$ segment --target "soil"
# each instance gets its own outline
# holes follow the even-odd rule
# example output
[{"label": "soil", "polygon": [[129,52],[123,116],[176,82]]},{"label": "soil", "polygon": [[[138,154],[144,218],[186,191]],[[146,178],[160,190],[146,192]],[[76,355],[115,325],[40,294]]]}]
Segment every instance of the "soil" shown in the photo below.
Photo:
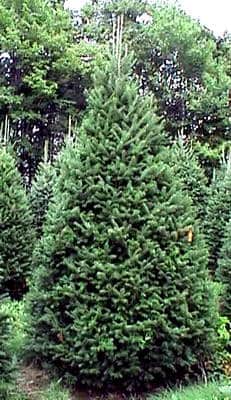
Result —
[{"label": "soil", "polygon": [[[46,371],[40,369],[33,364],[27,366],[21,366],[19,375],[17,381],[17,385],[19,392],[25,393],[29,400],[41,400],[41,397],[44,391],[50,382],[50,378]],[[116,393],[104,395],[101,395],[85,391],[77,390],[71,394],[69,400],[126,400],[128,397],[121,393]],[[137,399],[144,399],[144,397],[133,397]]]},{"label": "soil", "polygon": [[40,399],[40,395],[44,389],[49,383],[49,377],[46,373],[35,366],[34,365],[30,365],[28,366],[22,366],[20,372],[19,376],[17,380],[18,388],[20,392],[20,390],[28,396],[28,399],[33,400],[38,400]]}]

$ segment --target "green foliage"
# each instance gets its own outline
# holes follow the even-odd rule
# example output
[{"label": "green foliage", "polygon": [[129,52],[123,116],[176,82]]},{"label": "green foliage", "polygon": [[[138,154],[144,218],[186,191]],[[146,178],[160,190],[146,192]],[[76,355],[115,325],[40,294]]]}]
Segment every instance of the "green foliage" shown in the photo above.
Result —
[{"label": "green foliage", "polygon": [[42,233],[42,229],[45,219],[49,203],[52,197],[53,191],[53,186],[55,183],[56,174],[56,170],[54,166],[48,163],[42,163],[38,168],[38,170],[32,184],[30,195],[30,199],[33,216],[33,223],[37,236],[40,237]]},{"label": "green foliage", "polygon": [[0,183],[1,187],[0,196],[0,222],[1,226],[0,237],[0,293],[8,293],[13,297],[19,298],[26,289],[26,279],[29,274],[32,251],[34,238],[32,226],[32,219],[28,200],[26,194],[22,185],[20,175],[16,168],[14,159],[8,151],[4,148],[0,150]]},{"label": "green foliage", "polygon": [[229,343],[231,338],[230,336],[229,321],[229,320],[227,317],[220,317],[219,327],[218,329],[219,339],[224,349]]},{"label": "green foliage", "polygon": [[[112,42],[115,17],[122,13],[124,14],[123,38],[130,52],[134,51],[137,59],[134,69],[135,75],[139,77],[140,89],[145,93],[150,92],[156,96],[159,115],[164,115],[170,136],[175,138],[182,131],[189,136],[193,133],[202,141],[208,141],[213,149],[229,137],[229,121],[228,92],[231,83],[230,68],[231,41],[228,35],[219,41],[207,30],[176,6],[165,4],[151,4],[142,0],[117,0],[93,2],[86,5],[81,12],[82,22],[77,19],[72,20],[70,14],[64,9],[62,0],[23,0],[0,0],[0,51],[1,55],[0,72],[0,123],[9,117],[12,134],[10,138],[17,146],[20,170],[26,176],[29,187],[41,159],[44,141],[49,139],[50,159],[53,160],[61,146],[67,129],[69,114],[75,120],[81,119],[86,106],[85,92],[92,84],[91,75],[96,65],[103,64],[102,55]],[[142,22],[144,12],[148,17],[148,23]]]},{"label": "green foliage", "polygon": [[[229,63],[217,50],[217,43],[212,34],[184,12],[176,5],[158,3],[152,8],[153,23],[147,27],[149,42],[154,43],[160,54],[159,60],[164,73],[160,74],[157,67],[153,69],[153,63],[146,62],[152,88],[158,87],[157,95],[159,99],[162,111],[167,111],[167,121],[172,133],[177,133],[183,128],[185,133],[190,135],[193,130],[201,141],[205,136],[211,142],[217,137],[227,138],[229,127],[228,91],[231,83],[228,68]],[[168,61],[169,69],[166,64],[164,60]]]},{"label": "green foliage", "polygon": [[221,248],[226,225],[230,218],[231,202],[231,174],[230,161],[227,166],[224,166],[214,179],[210,187],[204,227],[205,233],[209,247],[209,266],[212,271],[216,271],[218,264],[218,260]]},{"label": "green foliage", "polygon": [[158,395],[150,397],[149,400],[195,400],[193,399],[200,400],[227,400],[231,399],[231,393],[228,385],[223,387],[216,383],[210,383],[206,385],[202,384],[176,390],[171,390],[163,394]]},{"label": "green foliage", "polygon": [[21,301],[17,301],[7,300],[1,306],[1,310],[8,315],[9,323],[8,347],[10,351],[15,357],[16,359],[21,360],[21,356],[23,352],[26,341],[26,332],[29,321],[28,320],[28,316],[26,312],[26,305],[25,300]]},{"label": "green foliage", "polygon": [[[188,121],[192,123],[189,129],[196,128],[200,134],[214,136],[215,132],[212,125],[214,124],[222,130],[222,119],[224,131],[228,126],[228,99],[227,95],[230,84],[230,75],[229,71],[230,59],[230,39],[227,37],[217,43],[213,35],[196,21],[175,5],[158,2],[152,6],[145,1],[127,0],[99,2],[97,6],[91,7],[92,12],[88,13],[86,34],[93,35],[95,39],[101,42],[106,40],[112,35],[112,16],[121,13],[125,13],[125,22],[124,39],[135,52],[137,59],[138,74],[139,68],[143,67],[141,78],[142,84],[146,84],[150,90],[156,93],[161,110],[167,111],[167,120],[173,125],[175,118],[176,129],[183,126],[187,129]],[[149,16],[149,23],[145,24],[140,23],[137,17],[141,17],[146,12]],[[184,115],[177,115],[180,102],[185,110]],[[168,112],[174,105],[176,110],[174,115]],[[201,119],[200,126],[197,125],[199,117]],[[100,31],[96,29],[96,25],[101,27]],[[89,33],[89,24],[93,31]],[[216,114],[217,121],[213,118]],[[142,39],[142,46],[139,45]],[[195,122],[191,121],[192,116]]]},{"label": "green foliage", "polygon": [[136,36],[139,31],[139,25],[136,21],[137,17],[140,17],[147,9],[147,0],[110,0],[108,1],[102,1],[92,4],[89,2],[82,7],[80,15],[82,19],[81,30],[81,34],[96,41],[101,44],[105,44],[107,42],[112,40],[113,36],[113,23],[119,15],[123,14],[125,21],[124,39],[131,45],[131,40],[134,45],[137,39]]},{"label": "green foliage", "polygon": [[218,263],[217,278],[223,283],[225,288],[223,297],[222,308],[222,313],[229,318],[231,324],[231,244],[231,218],[226,225],[224,229],[224,235],[223,242]]},{"label": "green foliage", "polygon": [[[153,24],[149,26],[150,33],[157,46],[161,50],[163,54],[174,54],[177,48],[179,60],[186,76],[190,78],[195,77],[201,78],[204,71],[205,66],[207,67],[211,54],[215,48],[215,43],[211,40],[212,36],[205,32],[202,26],[183,11],[178,6],[159,2],[152,7],[153,20]],[[199,40],[195,44],[195,37]]]},{"label": "green foliage", "polygon": [[29,400],[27,396],[18,389],[15,384],[0,380],[0,398],[6,400]]},{"label": "green foliage", "polygon": [[84,91],[88,87],[92,65],[100,52],[94,44],[83,41],[76,43],[74,39],[75,34],[71,18],[68,12],[62,6],[52,6],[47,0],[26,0],[22,1],[14,0],[0,0],[0,49],[1,57],[0,70],[1,74],[0,81],[1,92],[0,101],[0,120],[7,114],[14,134],[10,138],[15,144],[19,158],[19,164],[21,172],[26,175],[29,185],[35,173],[38,164],[42,158],[44,141],[49,139],[50,156],[52,160],[59,150],[68,128],[68,118],[70,113],[75,119],[80,111],[84,109],[86,105]]},{"label": "green foliage", "polygon": [[[196,138],[202,143],[206,142],[209,149],[215,149],[230,138],[230,129],[228,95],[231,83],[230,66],[231,45],[230,36],[217,40],[211,32],[184,12],[179,6],[166,2],[157,2],[153,4],[149,2],[132,0],[128,1],[120,0],[115,1],[96,2],[93,6],[87,6],[88,14],[83,9],[83,23],[80,27],[86,36],[101,44],[112,40],[113,18],[121,12],[125,15],[123,38],[129,49],[136,54],[136,61],[134,69],[135,75],[139,77],[140,89],[145,93],[152,93],[156,96],[158,112],[165,117],[167,130],[171,139],[182,133],[186,136]],[[206,158],[209,154],[204,154],[206,167],[212,161]]]},{"label": "green foliage", "polygon": [[207,190],[208,182],[206,176],[195,155],[192,148],[192,145],[184,143],[182,138],[180,138],[177,143],[173,145],[165,155],[169,162],[174,172],[180,179],[182,181],[183,187],[191,198],[194,206],[196,207],[197,215],[202,221],[206,213],[205,212],[207,202],[208,188]]},{"label": "green foliage", "polygon": [[95,74],[94,87],[89,99],[89,110],[82,127],[79,141],[75,148],[66,148],[61,160],[60,174],[54,192],[54,200],[49,208],[43,236],[36,250],[33,263],[36,274],[30,296],[30,308],[32,321],[30,349],[36,357],[59,369],[61,375],[71,377],[74,382],[94,387],[109,386],[132,387],[172,378],[178,373],[183,374],[197,368],[199,362],[211,357],[215,347],[217,320],[217,299],[206,269],[207,253],[203,238],[199,232],[189,198],[181,190],[181,186],[168,166],[161,160],[160,153],[164,136],[159,118],[154,114],[152,100],[148,97],[140,97],[136,86],[130,78],[130,66],[124,60],[120,72],[114,59]]},{"label": "green foliage", "polygon": [[[9,323],[8,316],[0,307],[0,376],[2,381],[4,381],[8,382],[11,380],[12,370],[12,357],[9,350],[7,343],[9,336]],[[1,308],[1,303],[0,306]]]},{"label": "green foliage", "polygon": [[[214,377],[218,377],[219,378],[224,377],[224,372],[228,376],[228,372],[227,366],[229,365],[231,356],[229,352],[230,338],[231,340],[230,331],[230,323],[228,318],[221,313],[218,319],[217,330],[217,340],[216,357],[213,362],[208,365],[207,372],[212,373]],[[224,288],[222,283],[218,281],[214,283],[214,289],[216,294],[219,298],[219,304],[224,295]]]},{"label": "green foliage", "polygon": [[202,143],[198,142],[200,141],[195,141],[193,144],[193,148],[196,156],[205,172],[205,173],[211,183],[213,179],[213,177],[214,171],[219,170],[221,165],[221,159],[224,158],[224,154],[228,154],[230,150],[231,144],[230,140],[226,140],[228,141],[222,142],[214,147],[211,146],[208,142]]},{"label": "green foliage", "polygon": [[25,333],[26,317],[24,307],[24,302],[11,301],[6,299],[0,302],[0,398],[4,400],[28,400],[27,396],[22,393],[17,386],[15,382],[17,374],[16,367],[16,363],[19,359],[21,353],[25,342]]},{"label": "green foliage", "polygon": [[70,395],[67,390],[63,389],[60,385],[59,383],[54,382],[52,383],[51,383],[47,389],[45,389],[41,395],[41,399],[39,400],[70,400]]}]

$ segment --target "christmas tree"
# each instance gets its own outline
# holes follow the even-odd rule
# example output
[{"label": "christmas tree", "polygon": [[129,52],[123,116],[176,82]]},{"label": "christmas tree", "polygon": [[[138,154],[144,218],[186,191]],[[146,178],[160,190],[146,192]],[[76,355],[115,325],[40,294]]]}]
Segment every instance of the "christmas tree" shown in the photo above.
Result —
[{"label": "christmas tree", "polygon": [[231,218],[225,228],[222,248],[221,249],[220,256],[218,262],[217,276],[220,281],[224,284],[224,291],[222,305],[222,314],[226,316],[231,320],[231,245],[230,247],[231,239]]},{"label": "christmas tree", "polygon": [[231,210],[231,166],[229,161],[227,165],[222,167],[221,171],[218,172],[211,185],[208,196],[208,201],[205,218],[204,229],[208,244],[209,248],[209,266],[210,270],[214,272],[218,266],[218,261],[219,255],[221,248],[224,235],[225,227],[231,216],[230,212]]},{"label": "christmas tree", "polygon": [[[3,382],[10,382],[12,378],[13,367],[12,358],[8,348],[7,343],[9,339],[9,323],[7,314],[0,308],[0,381]],[[3,395],[2,390],[0,384],[0,396]],[[2,301],[1,299],[0,302],[0,306],[1,308]]]},{"label": "christmas tree", "polygon": [[61,374],[71,376],[75,383],[96,387],[120,385],[127,388],[162,381],[179,373],[183,375],[211,356],[216,341],[217,301],[206,269],[207,253],[203,238],[200,234],[189,199],[181,190],[181,185],[175,178],[171,169],[161,159],[160,153],[164,139],[162,124],[154,112],[152,99],[139,96],[137,87],[130,77],[130,64],[124,60],[118,67],[117,60],[111,59],[103,70],[98,70],[95,75],[94,88],[89,97],[89,110],[84,120],[78,142],[74,147],[65,149],[60,162],[60,174],[54,190],[54,198],[49,208],[43,236],[34,254],[34,266],[37,271],[30,297],[30,307],[32,320],[30,350],[39,358],[58,368]]},{"label": "christmas tree", "polygon": [[53,191],[53,187],[55,183],[56,174],[56,170],[54,166],[49,163],[45,162],[39,165],[38,170],[32,184],[30,196],[31,207],[33,215],[33,223],[36,234],[38,238],[41,237],[43,225],[45,220],[48,207],[50,201],[52,197]]},{"label": "christmas tree", "polygon": [[0,232],[0,294],[9,293],[12,298],[20,298],[26,290],[26,279],[29,273],[33,246],[33,238],[32,219],[28,200],[22,184],[20,175],[16,168],[15,162],[13,157],[4,147],[0,152],[0,223],[1,227]]},{"label": "christmas tree", "polygon": [[185,143],[183,138],[179,137],[178,141],[166,152],[164,154],[170,165],[173,169],[175,174],[178,176],[182,183],[184,189],[191,198],[194,206],[195,206],[198,217],[202,220],[204,219],[206,209],[208,192],[208,181],[203,170],[198,161],[193,151],[192,147],[190,143]]}]

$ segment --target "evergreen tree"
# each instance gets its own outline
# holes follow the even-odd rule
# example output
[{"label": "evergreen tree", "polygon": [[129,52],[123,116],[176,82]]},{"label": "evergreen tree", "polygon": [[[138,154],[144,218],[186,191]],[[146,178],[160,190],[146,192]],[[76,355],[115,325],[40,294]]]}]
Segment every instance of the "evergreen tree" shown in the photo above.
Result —
[{"label": "evergreen tree", "polygon": [[197,226],[190,202],[170,169],[159,157],[163,139],[162,124],[153,113],[153,105],[150,99],[140,97],[136,86],[129,77],[130,69],[124,60],[121,72],[113,60],[95,74],[94,87],[89,99],[89,110],[82,127],[79,142],[74,148],[66,148],[61,160],[60,175],[54,191],[54,200],[49,208],[43,236],[34,254],[34,266],[37,270],[34,285],[29,297],[32,321],[30,350],[39,358],[58,368],[61,374],[71,376],[77,383],[95,387],[120,385],[126,387],[144,385],[190,371],[213,353],[217,318],[216,297],[206,269],[207,251]]},{"label": "evergreen tree", "polygon": [[166,154],[168,158],[170,164],[174,172],[180,179],[182,181],[183,187],[191,198],[194,206],[196,207],[197,214],[200,219],[203,219],[205,215],[207,201],[208,189],[208,181],[205,175],[204,171],[200,165],[194,153],[191,145],[184,143],[183,139],[179,138],[178,142],[173,145]]},{"label": "evergreen tree", "polygon": [[224,293],[222,305],[222,311],[224,315],[228,317],[231,322],[231,245],[230,247],[231,241],[231,218],[225,228],[223,243],[221,250],[220,255],[218,262],[219,267],[217,271],[217,276],[220,281],[224,284]]},{"label": "evergreen tree", "polygon": [[[9,324],[8,317],[4,311],[0,309],[0,381],[3,382],[5,381],[8,382],[11,380],[12,376],[12,358],[7,345],[8,340],[9,336]],[[1,391],[1,386],[0,389],[0,396],[4,394]]]},{"label": "evergreen tree", "polygon": [[53,191],[53,186],[55,182],[56,174],[56,170],[54,166],[48,163],[41,163],[39,167],[35,177],[32,183],[30,198],[31,206],[33,214],[33,223],[37,237],[41,237],[42,232],[42,228],[44,223],[49,203],[52,197]]},{"label": "evergreen tree", "polygon": [[225,167],[223,166],[222,170],[218,172],[217,176],[218,177],[214,178],[209,190],[204,229],[208,244],[209,248],[209,267],[211,271],[216,271],[218,264],[218,260],[223,238],[226,225],[230,218],[231,204],[231,165],[229,164]]},{"label": "evergreen tree", "polygon": [[28,201],[26,194],[22,185],[20,176],[17,170],[13,156],[4,148],[0,150],[0,227],[0,294],[7,293],[16,298],[20,297],[26,289],[26,278],[29,273],[33,243],[32,219]]}]

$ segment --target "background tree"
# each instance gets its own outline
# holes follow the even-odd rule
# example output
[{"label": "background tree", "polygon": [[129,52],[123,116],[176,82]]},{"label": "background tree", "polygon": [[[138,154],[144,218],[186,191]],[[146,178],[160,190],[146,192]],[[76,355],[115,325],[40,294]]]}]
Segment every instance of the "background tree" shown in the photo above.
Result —
[{"label": "background tree", "polygon": [[[160,52],[159,56],[161,75],[157,69],[157,79],[154,79],[153,83],[159,82],[159,91],[163,90],[165,92],[162,100],[164,101],[162,110],[167,112],[169,129],[171,134],[183,129],[183,133],[188,135],[192,132],[201,140],[205,137],[210,141],[219,133],[220,136],[227,132],[228,126],[227,92],[230,84],[230,80],[227,71],[228,67],[222,57],[218,58],[216,38],[207,30],[176,6],[153,6],[153,23],[148,28],[150,40]],[[150,75],[155,78],[155,69],[154,74]]]},{"label": "background tree", "polygon": [[83,41],[79,44],[75,44],[75,37],[71,18],[68,12],[60,5],[53,6],[45,0],[26,0],[22,2],[15,0],[0,0],[0,17],[2,21],[0,31],[0,84],[1,88],[0,109],[0,115],[3,125],[7,115],[11,128],[10,141],[16,145],[19,162],[19,167],[29,186],[38,164],[42,159],[45,140],[49,140],[49,151],[51,161],[55,157],[68,130],[68,120],[70,114],[73,121],[85,107],[85,100],[84,91],[88,85],[90,71],[89,60],[97,57],[96,46]]},{"label": "background tree", "polygon": [[7,314],[1,309],[2,302],[1,298],[0,305],[0,347],[1,351],[0,352],[0,377],[1,375],[0,384],[0,395],[1,397],[6,399],[8,395],[8,393],[6,393],[5,387],[6,383],[11,383],[13,378],[12,377],[13,367],[12,356],[10,353],[8,343],[10,330],[9,329],[9,322]]},{"label": "background tree", "polygon": [[[198,151],[201,160],[207,167],[206,171],[211,178],[215,160],[214,155],[218,149],[215,165],[218,166],[221,154],[220,145],[230,139],[230,129],[228,99],[228,93],[231,84],[230,75],[230,41],[226,38],[218,41],[211,32],[189,16],[178,7],[168,4],[156,4],[152,5],[147,1],[123,0],[118,1],[112,0],[93,5],[89,4],[83,8],[78,26],[81,35],[91,41],[95,41],[99,43],[112,42],[116,17],[121,14],[125,15],[124,34],[124,40],[128,46],[129,50],[134,50],[137,59],[134,70],[140,81],[140,87],[144,94],[148,92],[154,93],[157,100],[158,112],[165,117],[167,130],[170,137],[174,139],[180,134],[195,138],[195,143],[199,140],[200,144]],[[205,142],[214,152],[209,159],[210,152],[206,151]]]},{"label": "background tree", "polygon": [[203,221],[205,216],[207,204],[208,190],[208,180],[202,167],[201,167],[192,147],[192,143],[185,143],[181,136],[176,143],[166,151],[163,153],[167,163],[173,168],[174,173],[181,181],[184,189],[189,197],[191,197],[193,205],[195,206],[198,217]]},{"label": "background tree", "polygon": [[71,376],[75,383],[96,387],[119,385],[128,388],[162,381],[197,368],[199,362],[211,356],[216,338],[215,329],[217,320],[216,299],[206,268],[207,251],[197,226],[189,198],[181,190],[181,186],[169,167],[159,158],[164,136],[159,118],[154,114],[152,100],[138,96],[138,89],[130,77],[130,68],[124,60],[120,68],[114,58],[95,74],[94,87],[89,98],[89,111],[84,119],[78,146],[64,152],[61,162],[60,173],[54,193],[54,200],[49,208],[43,236],[34,255],[34,267],[37,271],[34,286],[30,295],[30,303],[32,323],[30,349],[36,357],[58,367],[61,376]]},{"label": "background tree", "polygon": [[31,191],[30,196],[31,207],[33,215],[33,223],[35,231],[36,231],[37,237],[41,237],[43,225],[45,220],[48,207],[49,203],[52,198],[53,194],[53,189],[57,176],[57,172],[55,167],[49,163],[45,162],[39,165],[37,172],[32,183]]},{"label": "background tree", "polygon": [[167,129],[170,139],[174,138],[180,133],[200,140],[198,151],[201,160],[208,166],[207,170],[210,175],[214,158],[210,159],[205,143],[217,153],[216,164],[219,157],[220,144],[230,139],[228,96],[230,85],[230,41],[228,35],[219,41],[207,30],[175,6],[165,5],[150,5],[147,1],[129,0],[91,2],[83,8],[81,15],[72,16],[64,9],[62,1],[28,0],[21,2],[17,0],[0,0],[1,27],[0,32],[0,83],[1,87],[0,108],[0,121],[4,127],[8,122],[11,128],[9,132],[10,140],[16,144],[20,170],[26,178],[26,183],[30,185],[38,164],[41,160],[45,140],[49,140],[50,160],[54,159],[60,148],[67,130],[70,115],[74,125],[81,116],[86,107],[86,89],[92,86],[91,75],[96,65],[102,63],[101,56],[108,44],[112,45],[116,30],[116,20],[119,15],[124,15],[124,24],[123,35],[129,51],[134,50],[137,58],[133,73],[139,77],[140,89],[144,94],[148,92],[154,93],[157,99],[158,112],[165,117]]},{"label": "background tree", "polygon": [[217,277],[224,285],[225,290],[224,290],[222,306],[222,313],[229,318],[231,322],[231,250],[230,246],[231,240],[231,220],[229,220],[225,227],[224,234],[223,244],[222,246],[218,263],[219,267],[217,271]]},{"label": "background tree", "polygon": [[208,195],[208,202],[207,207],[204,227],[205,233],[209,247],[209,267],[213,272],[217,269],[218,263],[219,254],[221,249],[226,225],[230,218],[231,202],[231,172],[230,159],[227,164],[228,165],[223,165],[222,169],[218,172],[213,181],[210,187]]},{"label": "background tree", "polygon": [[12,298],[20,298],[26,289],[26,279],[29,274],[31,266],[31,258],[33,247],[33,239],[32,218],[27,197],[22,185],[21,179],[16,167],[14,159],[9,152],[2,148],[0,151],[0,221],[1,228],[0,233],[0,294],[9,293]]}]

